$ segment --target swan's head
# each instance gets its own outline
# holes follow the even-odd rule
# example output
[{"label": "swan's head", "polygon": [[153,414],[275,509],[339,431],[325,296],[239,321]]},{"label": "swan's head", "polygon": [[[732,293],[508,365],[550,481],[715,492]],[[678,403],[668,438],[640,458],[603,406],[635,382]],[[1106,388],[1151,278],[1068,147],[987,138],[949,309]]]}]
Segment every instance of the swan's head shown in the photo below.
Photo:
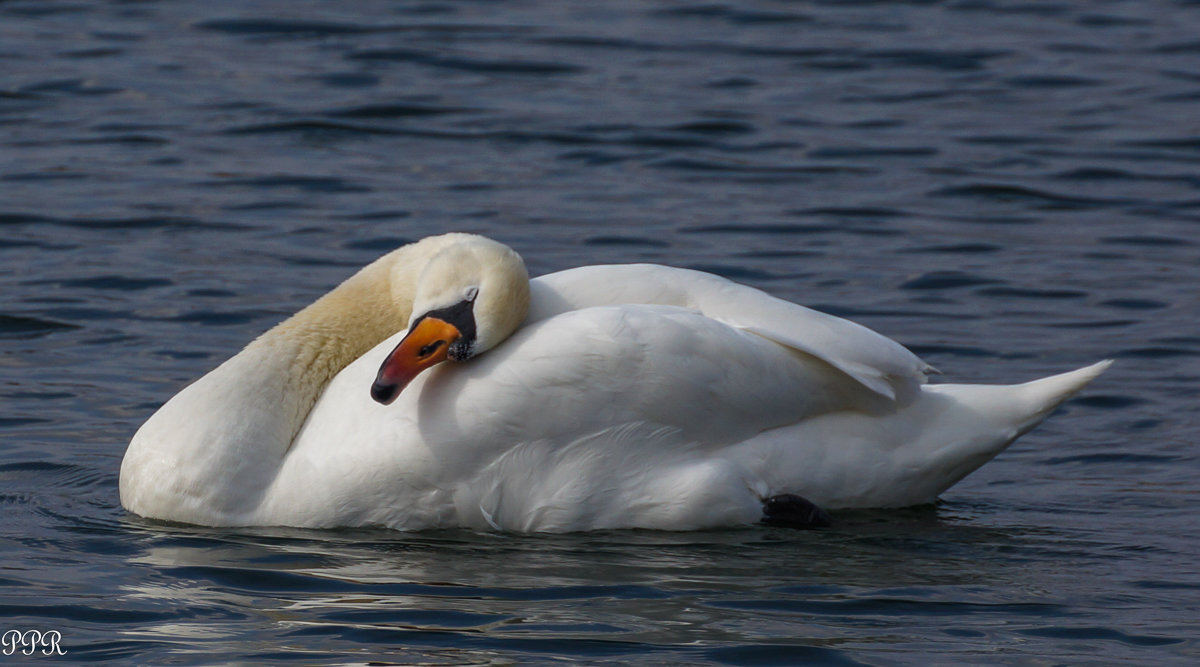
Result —
[{"label": "swan's head", "polygon": [[526,317],[529,307],[529,278],[520,256],[508,247],[484,237],[455,235],[458,241],[435,250],[419,273],[415,286],[408,332],[383,363],[371,390],[372,398],[383,404],[389,404],[410,381],[427,368],[447,360],[459,362],[467,360],[498,345],[515,331]]}]

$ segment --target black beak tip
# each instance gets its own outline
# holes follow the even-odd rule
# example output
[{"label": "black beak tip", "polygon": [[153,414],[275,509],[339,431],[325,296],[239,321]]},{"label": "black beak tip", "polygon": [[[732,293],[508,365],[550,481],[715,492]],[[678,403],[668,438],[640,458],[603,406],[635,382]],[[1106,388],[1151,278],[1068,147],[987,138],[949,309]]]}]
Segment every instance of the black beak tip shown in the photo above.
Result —
[{"label": "black beak tip", "polygon": [[371,397],[380,404],[387,405],[393,402],[400,392],[401,387],[398,384],[382,382],[377,380],[371,385]]}]

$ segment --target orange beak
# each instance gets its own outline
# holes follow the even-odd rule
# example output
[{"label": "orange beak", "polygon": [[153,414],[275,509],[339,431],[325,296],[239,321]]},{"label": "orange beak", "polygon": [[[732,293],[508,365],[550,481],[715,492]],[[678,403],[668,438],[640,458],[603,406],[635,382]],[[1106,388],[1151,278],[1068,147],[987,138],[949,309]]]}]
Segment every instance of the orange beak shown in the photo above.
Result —
[{"label": "orange beak", "polygon": [[374,400],[385,405],[390,404],[407,385],[422,371],[447,359],[450,345],[462,337],[459,329],[441,319],[427,316],[419,320],[384,361],[371,388],[371,395]]}]

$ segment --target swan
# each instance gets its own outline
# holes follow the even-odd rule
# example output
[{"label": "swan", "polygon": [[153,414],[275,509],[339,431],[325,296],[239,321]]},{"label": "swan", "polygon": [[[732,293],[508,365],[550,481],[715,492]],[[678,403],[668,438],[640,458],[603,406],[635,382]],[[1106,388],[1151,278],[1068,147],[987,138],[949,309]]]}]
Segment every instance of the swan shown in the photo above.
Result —
[{"label": "swan", "polygon": [[172,397],[141,426],[128,445],[120,470],[119,495],[125,509],[143,517],[209,526],[384,527],[409,530],[449,527],[526,532],[632,528],[687,530],[767,522],[822,525],[825,508],[892,507],[926,503],[993,457],[1105,370],[1111,361],[1016,386],[925,384],[931,368],[899,344],[858,324],[797,305],[707,273],[649,264],[587,266],[529,279],[520,257],[510,248],[481,236],[453,233],[408,244],[375,261]]}]

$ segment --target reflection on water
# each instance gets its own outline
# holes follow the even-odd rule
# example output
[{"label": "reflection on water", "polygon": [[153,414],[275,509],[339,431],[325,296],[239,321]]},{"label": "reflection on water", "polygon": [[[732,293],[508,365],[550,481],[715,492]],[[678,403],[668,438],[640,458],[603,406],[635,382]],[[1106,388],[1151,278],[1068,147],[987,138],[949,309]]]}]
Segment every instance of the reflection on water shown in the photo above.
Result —
[{"label": "reflection on water", "polygon": [[1043,638],[1109,639],[1133,646],[1173,645],[1182,639],[1082,626],[1074,601],[1050,595],[1079,573],[1030,564],[1086,563],[1093,577],[1114,573],[1103,552],[1115,546],[1045,530],[978,525],[970,519],[971,508],[951,505],[898,511],[841,513],[836,529],[816,532],[758,529],[678,534],[636,531],[524,537],[457,531],[405,535],[384,531],[316,531],[268,529],[240,532],[143,524],[134,528],[155,533],[156,544],[127,557],[127,566],[143,572],[146,579],[121,587],[128,604],[177,610],[120,632],[131,642],[166,642],[165,655],[202,646],[206,655],[242,655],[248,625],[264,649],[320,637],[323,652],[383,654],[402,646],[405,659],[483,658],[500,654],[537,660],[555,656],[568,644],[592,657],[660,655],[664,660],[737,662],[765,647],[775,647],[777,659],[817,649],[816,658],[840,660],[840,654],[817,650],[911,641],[911,627],[931,625],[961,646],[993,647],[1017,640],[996,636],[999,622],[1028,642]]},{"label": "reflection on water", "polygon": [[[3,627],[60,630],[67,657],[78,661],[328,663],[645,662],[719,664],[977,664],[981,662],[1191,664],[1197,659],[1196,424],[1200,347],[1195,331],[1197,268],[1197,39],[1200,11],[1194,4],[987,1],[676,4],[297,2],[81,2],[0,2],[0,477]],[[169,395],[378,255],[407,241],[452,229],[488,233],[520,250],[534,274],[587,263],[650,261],[709,270],[863,323],[903,342],[957,382],[1018,382],[1115,356],[1118,365],[1039,429],[949,492],[938,507],[838,514],[832,530],[799,533],[763,528],[689,534],[631,532],[521,537],[461,531],[410,535],[372,531],[212,530],[145,522],[119,509],[118,460],[133,430]]]}]

